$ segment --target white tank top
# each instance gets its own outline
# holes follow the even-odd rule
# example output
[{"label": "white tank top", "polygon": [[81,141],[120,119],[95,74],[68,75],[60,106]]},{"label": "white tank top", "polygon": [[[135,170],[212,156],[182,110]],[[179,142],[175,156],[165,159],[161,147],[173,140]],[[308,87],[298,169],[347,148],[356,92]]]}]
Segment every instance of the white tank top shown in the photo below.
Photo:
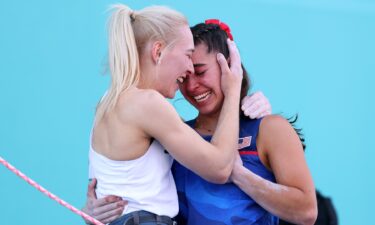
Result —
[{"label": "white tank top", "polygon": [[175,183],[170,169],[173,161],[172,157],[164,151],[164,149],[158,141],[154,140],[144,155],[134,160],[122,161],[111,160],[95,151],[90,143],[89,162],[89,177],[97,179],[96,195],[100,198],[110,195],[114,195],[119,196],[128,201],[128,206],[124,208],[123,215],[138,210],[145,210],[160,215],[165,215],[171,217],[177,216],[178,210],[178,201]]}]

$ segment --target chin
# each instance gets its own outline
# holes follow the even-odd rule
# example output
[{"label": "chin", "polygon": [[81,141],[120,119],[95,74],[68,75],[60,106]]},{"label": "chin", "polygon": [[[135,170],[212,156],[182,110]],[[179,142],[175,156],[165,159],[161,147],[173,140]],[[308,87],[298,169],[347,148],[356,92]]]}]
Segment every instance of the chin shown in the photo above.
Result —
[{"label": "chin", "polygon": [[221,109],[221,105],[215,105],[209,104],[211,105],[200,106],[202,107],[196,107],[199,112],[199,114],[204,115],[209,115],[207,116],[212,115],[218,113]]},{"label": "chin", "polygon": [[211,107],[200,107],[200,108],[198,107],[199,114],[205,115],[209,115],[213,113],[214,113],[215,110]]},{"label": "chin", "polygon": [[174,92],[169,93],[166,95],[164,96],[169,99],[173,99],[175,96],[176,91],[172,91]]}]

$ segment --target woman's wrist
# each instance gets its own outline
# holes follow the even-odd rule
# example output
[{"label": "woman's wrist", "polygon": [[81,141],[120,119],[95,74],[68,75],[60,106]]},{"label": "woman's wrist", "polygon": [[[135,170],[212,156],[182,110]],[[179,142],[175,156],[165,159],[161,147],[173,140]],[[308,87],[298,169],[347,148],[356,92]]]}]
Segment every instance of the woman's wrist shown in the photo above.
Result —
[{"label": "woman's wrist", "polygon": [[245,170],[248,170],[242,165],[235,165],[233,169],[232,176],[232,182],[237,185],[239,185],[241,184],[243,179],[247,179],[246,178],[247,175]]}]

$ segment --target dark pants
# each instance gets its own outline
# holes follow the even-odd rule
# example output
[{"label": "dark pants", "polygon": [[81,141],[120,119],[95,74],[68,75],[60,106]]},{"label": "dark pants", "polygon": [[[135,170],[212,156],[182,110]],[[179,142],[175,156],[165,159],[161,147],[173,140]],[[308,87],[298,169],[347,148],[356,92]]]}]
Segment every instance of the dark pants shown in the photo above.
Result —
[{"label": "dark pants", "polygon": [[134,211],[136,212],[129,213],[124,215],[110,223],[109,225],[176,225],[177,223],[173,221],[170,217],[166,216],[161,216],[145,211]]}]

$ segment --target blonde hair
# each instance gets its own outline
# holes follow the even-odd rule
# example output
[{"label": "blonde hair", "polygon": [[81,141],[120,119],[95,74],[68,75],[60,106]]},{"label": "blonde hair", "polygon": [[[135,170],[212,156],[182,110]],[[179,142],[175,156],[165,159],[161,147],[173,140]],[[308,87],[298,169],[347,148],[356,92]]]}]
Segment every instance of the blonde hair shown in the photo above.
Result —
[{"label": "blonde hair", "polygon": [[97,107],[95,119],[96,122],[100,121],[107,112],[113,109],[116,105],[119,97],[122,92],[127,90],[139,82],[141,71],[139,58],[142,54],[146,46],[149,41],[161,40],[168,45],[172,43],[177,39],[175,29],[180,26],[188,24],[186,18],[180,13],[167,7],[161,6],[150,6],[138,11],[134,11],[127,6],[122,4],[116,4],[111,7],[112,13],[109,22],[109,38],[108,36],[109,46],[108,59],[111,78],[111,82],[110,86]]}]

